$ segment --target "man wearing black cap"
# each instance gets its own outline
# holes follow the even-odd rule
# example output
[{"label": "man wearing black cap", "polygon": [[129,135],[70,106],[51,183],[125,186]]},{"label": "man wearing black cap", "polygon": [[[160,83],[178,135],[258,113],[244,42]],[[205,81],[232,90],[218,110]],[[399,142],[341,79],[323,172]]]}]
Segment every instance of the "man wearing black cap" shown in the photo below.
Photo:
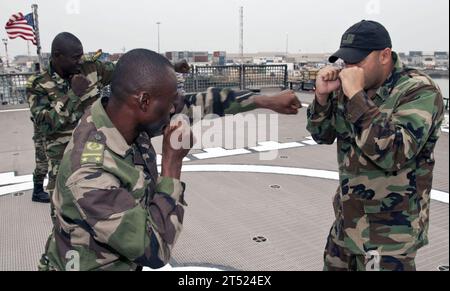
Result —
[{"label": "man wearing black cap", "polygon": [[362,21],[349,28],[343,36],[340,49],[330,57],[331,64],[341,58],[346,68],[327,67],[320,71],[316,83],[316,98],[308,110],[308,128],[317,144],[333,144],[337,138],[340,184],[333,203],[336,217],[328,238],[324,258],[325,270],[416,270],[415,259],[418,249],[428,244],[429,215],[434,163],[434,148],[440,134],[444,108],[442,94],[430,77],[418,71],[404,67],[396,53],[392,51],[392,44],[388,31],[380,24],[373,21]]}]

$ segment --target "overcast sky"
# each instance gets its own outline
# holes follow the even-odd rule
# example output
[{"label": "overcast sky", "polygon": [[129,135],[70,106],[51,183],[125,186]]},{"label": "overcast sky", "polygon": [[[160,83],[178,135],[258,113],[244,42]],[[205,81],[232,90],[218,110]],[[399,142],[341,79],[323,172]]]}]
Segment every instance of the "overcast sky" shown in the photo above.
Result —
[{"label": "overcast sky", "polygon": [[[157,22],[161,21],[161,51],[186,50],[224,50],[230,53],[239,51],[239,7],[244,5],[244,42],[245,52],[279,51],[284,52],[286,48],[286,35],[289,36],[289,53],[332,52],[338,48],[341,35],[351,25],[363,19],[376,20],[384,24],[391,34],[395,50],[399,51],[422,50],[426,51],[449,50],[449,0],[176,0],[33,0],[0,0],[1,39],[6,36],[4,26],[11,14],[18,12],[29,13],[32,2],[39,5],[40,27],[43,51],[49,51],[52,39],[58,33],[64,31],[72,32],[82,40],[85,51],[94,51],[99,48],[109,52],[119,52],[139,47],[157,50]],[[27,53],[26,41],[19,39],[9,41],[10,56]],[[0,55],[4,55],[4,47],[0,47]]]}]

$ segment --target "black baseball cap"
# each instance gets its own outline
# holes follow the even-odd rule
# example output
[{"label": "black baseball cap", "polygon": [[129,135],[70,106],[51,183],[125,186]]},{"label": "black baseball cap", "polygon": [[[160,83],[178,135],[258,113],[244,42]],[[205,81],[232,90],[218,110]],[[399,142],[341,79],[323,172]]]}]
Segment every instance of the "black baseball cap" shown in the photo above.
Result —
[{"label": "black baseball cap", "polygon": [[349,28],[344,34],[341,41],[340,49],[329,58],[329,63],[335,63],[339,58],[350,64],[355,64],[360,62],[366,58],[371,52],[378,50],[382,50],[386,48],[392,48],[392,44],[390,36],[385,27],[378,22],[363,20]]}]

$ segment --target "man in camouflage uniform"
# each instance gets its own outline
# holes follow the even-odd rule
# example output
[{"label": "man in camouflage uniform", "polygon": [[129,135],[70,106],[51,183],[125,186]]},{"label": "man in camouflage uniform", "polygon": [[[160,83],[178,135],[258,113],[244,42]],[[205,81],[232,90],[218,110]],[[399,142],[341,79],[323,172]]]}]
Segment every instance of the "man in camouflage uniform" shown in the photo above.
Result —
[{"label": "man in camouflage uniform", "polygon": [[75,131],[62,161],[53,200],[56,210],[55,228],[48,244],[46,254],[49,262],[42,262],[42,267],[57,270],[135,270],[141,266],[157,268],[164,266],[169,260],[171,251],[181,230],[184,213],[184,184],[180,182],[181,162],[189,149],[173,150],[169,141],[171,130],[167,130],[164,139],[162,173],[158,178],[155,160],[156,156],[150,141],[150,136],[143,130],[147,124],[157,123],[174,111],[173,104],[177,96],[176,79],[172,66],[167,60],[158,54],[144,50],[134,50],[124,55],[119,61],[113,80],[111,97],[98,100],[85,114]]},{"label": "man in camouflage uniform", "polygon": [[[119,60],[111,83],[111,97],[96,101],[83,117],[74,132],[61,164],[53,197],[56,214],[53,232],[46,245],[46,252],[40,262],[39,270],[138,270],[142,267],[161,268],[169,261],[171,252],[182,228],[185,203],[184,198],[185,185],[180,180],[182,161],[190,149],[174,149],[170,142],[170,134],[177,134],[178,128],[166,127],[170,116],[186,106],[177,104],[180,95],[177,89],[177,80],[172,66],[162,55],[143,49],[129,51]],[[159,129],[164,131],[161,176],[157,173],[156,156],[150,138],[156,135]],[[290,100],[288,110],[299,102],[294,94],[285,92],[278,100]],[[222,98],[207,100],[208,105],[224,106]],[[255,97],[255,103],[265,105],[271,103],[263,97]]]},{"label": "man in camouflage uniform", "polygon": [[318,144],[333,144],[337,138],[340,185],[333,201],[336,217],[329,236],[324,256],[325,270],[415,270],[416,251],[428,243],[429,215],[434,163],[434,148],[440,134],[440,127],[443,120],[443,100],[440,90],[427,75],[403,66],[396,53],[392,52],[392,46],[389,34],[381,24],[371,21],[363,21],[348,29],[342,38],[341,49],[330,58],[330,62],[334,62],[339,58],[345,62],[345,68],[341,70],[330,66],[319,72],[315,100],[308,110],[308,129]]},{"label": "man in camouflage uniform", "polygon": [[[33,129],[34,131],[33,138],[35,150],[35,169],[33,173],[33,180],[34,186],[32,196],[32,201],[40,203],[49,203],[50,199],[48,193],[45,192],[43,187],[44,181],[48,171],[48,160],[46,154],[45,136],[41,133],[33,118],[30,119],[33,123]],[[36,76],[40,74],[39,64],[35,64],[35,75],[28,80],[29,84],[33,83],[36,77]]]},{"label": "man in camouflage uniform", "polygon": [[78,122],[85,111],[91,104],[99,98],[99,94],[102,88],[110,83],[114,67],[113,63],[103,63],[94,59],[88,60],[83,60],[83,48],[81,42],[72,34],[65,32],[57,35],[52,44],[52,53],[49,68],[42,74],[34,78],[27,87],[27,97],[33,119],[36,125],[46,140],[46,151],[49,162],[49,180],[47,188],[51,195],[54,189],[59,165],[66,147]]}]

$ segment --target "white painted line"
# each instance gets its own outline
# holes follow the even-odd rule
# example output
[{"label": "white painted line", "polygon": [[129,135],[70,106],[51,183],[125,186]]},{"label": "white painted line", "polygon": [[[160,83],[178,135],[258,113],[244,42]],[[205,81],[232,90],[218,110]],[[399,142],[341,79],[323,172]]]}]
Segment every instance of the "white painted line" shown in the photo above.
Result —
[{"label": "white painted line", "polygon": [[[3,186],[7,185],[25,183],[30,181],[33,179],[33,175],[18,176],[14,176],[14,173],[6,173],[8,174],[3,177],[0,177],[0,187]],[[2,175],[4,174],[0,174],[0,176]]]},{"label": "white painted line", "polygon": [[5,110],[1,110],[0,113],[8,113],[17,112],[30,111],[30,109],[28,108],[25,108],[21,109],[17,109]]},{"label": "white painted line", "polygon": [[319,145],[313,140],[309,140],[305,141],[302,141],[303,144],[312,145]]},{"label": "white painted line", "polygon": [[[33,179],[33,175],[15,176],[15,172],[11,172],[7,173],[0,173],[0,196],[1,196],[17,192],[32,190],[34,186]],[[44,179],[44,186],[48,185],[48,179]]]},{"label": "white painted line", "polygon": [[[252,165],[235,165],[219,164],[217,165],[184,165],[182,171],[185,172],[232,172],[255,173],[278,174],[300,176],[333,180],[339,180],[339,173],[332,171],[298,168]],[[431,199],[437,201],[449,204],[449,193],[436,190],[432,190],[431,195]]]},{"label": "white painted line", "polygon": [[296,142],[288,143],[280,143],[272,141],[267,141],[269,142],[261,142],[257,143],[261,146],[249,148],[251,149],[260,152],[270,151],[277,150],[287,149],[294,148],[302,147],[305,145]]},{"label": "white painted line", "polygon": [[[183,172],[229,172],[252,173],[277,174],[299,176],[334,180],[339,181],[339,173],[334,171],[287,167],[272,166],[250,165],[210,164],[212,165],[184,165],[182,169]],[[33,189],[32,175],[13,177],[18,181],[22,181],[20,184],[8,185],[11,183],[3,184],[8,186],[0,187],[0,196],[22,191],[27,191]],[[449,204],[449,193],[437,190],[431,190],[431,199],[437,201]],[[12,173],[4,173],[0,174],[0,177],[5,177],[10,178],[15,174],[11,172]],[[44,186],[47,186],[48,180],[44,180]],[[161,167],[159,166],[157,171],[161,172]]]},{"label": "white painted line", "polygon": [[6,173],[1,173],[0,176],[0,183],[4,180],[6,180],[14,178],[15,174],[14,176],[14,172],[10,172]]},{"label": "white painted line", "polygon": [[300,141],[304,144],[311,145],[319,145],[314,141],[312,136],[309,136],[305,138],[308,140],[302,141]]},{"label": "white painted line", "polygon": [[0,188],[0,196],[18,192],[23,191],[27,191],[33,189],[34,185],[33,186],[33,182],[26,182],[28,183],[23,183],[14,185],[6,186]]},{"label": "white painted line", "polygon": [[331,171],[300,168],[283,167],[273,166],[249,165],[241,165],[221,164],[215,165],[184,165],[182,169],[183,172],[229,172],[252,173],[259,173],[276,174],[289,175],[310,177],[326,179],[335,180],[339,180],[339,176],[337,172]]},{"label": "white painted line", "polygon": [[449,133],[449,129],[447,128],[442,128],[442,132],[447,133]]},{"label": "white painted line", "polygon": [[449,193],[447,193],[440,191],[436,190],[432,190],[431,193],[431,199],[442,202],[448,204],[449,204]]},{"label": "white painted line", "polygon": [[[305,138],[308,139],[300,142],[307,145],[315,146],[313,145],[318,145],[311,136]],[[337,138],[334,142],[335,143],[337,142]]]},{"label": "white painted line", "polygon": [[193,156],[200,160],[214,158],[224,157],[233,156],[252,153],[250,151],[243,149],[226,150],[226,149],[218,147],[219,148],[212,148],[202,149],[207,153],[195,154]]}]

